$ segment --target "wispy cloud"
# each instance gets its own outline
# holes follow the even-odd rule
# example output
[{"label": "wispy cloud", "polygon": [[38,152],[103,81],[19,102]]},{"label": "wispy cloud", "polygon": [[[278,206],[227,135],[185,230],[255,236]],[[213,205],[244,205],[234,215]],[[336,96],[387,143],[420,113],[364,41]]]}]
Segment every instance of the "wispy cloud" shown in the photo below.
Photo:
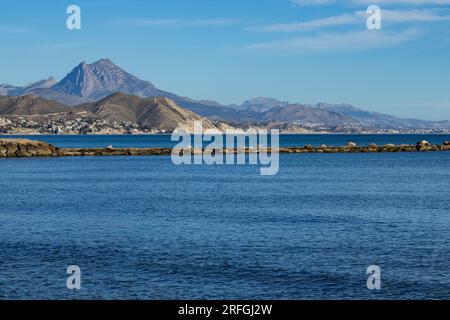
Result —
[{"label": "wispy cloud", "polygon": [[[430,9],[412,9],[410,10],[382,10],[382,20],[387,22],[394,23],[417,22],[431,22],[450,21],[450,14],[442,14],[442,11],[438,10]],[[358,12],[359,16],[365,15],[362,11]]]},{"label": "wispy cloud", "polygon": [[55,52],[68,50],[72,50],[73,48],[77,48],[82,46],[86,44],[87,43],[77,42],[62,42],[60,43],[55,43],[41,44],[35,47],[32,51],[35,52]]},{"label": "wispy cloud", "polygon": [[[264,26],[250,27],[246,30],[250,30],[268,32],[293,32],[310,30],[331,27],[337,27],[347,25],[363,24],[368,14],[364,11],[356,11],[352,13],[347,13],[340,15],[307,21],[268,25]],[[383,23],[393,24],[417,22],[433,22],[450,21],[450,15],[446,14],[441,14],[442,11],[430,9],[412,9],[410,10],[382,10],[382,19]]]},{"label": "wispy cloud", "polygon": [[395,5],[399,4],[404,5],[446,5],[450,4],[450,0],[375,0],[377,1],[371,0],[290,0],[293,4],[300,6],[314,6],[329,5],[340,2],[345,3],[353,4],[370,5],[375,4],[382,5],[380,4],[387,5]]},{"label": "wispy cloud", "polygon": [[0,25],[0,32],[9,33],[23,33],[32,32],[32,29],[22,28],[15,27],[9,26],[4,26]]},{"label": "wispy cloud", "polygon": [[334,16],[318,19],[300,22],[296,22],[279,24],[275,24],[263,26],[252,27],[248,27],[247,30],[261,31],[266,32],[292,32],[309,30],[318,28],[331,27],[359,23],[361,20],[359,16],[355,14],[347,14],[342,15]]},{"label": "wispy cloud", "polygon": [[182,27],[185,28],[192,28],[215,27],[223,27],[240,24],[243,21],[241,19],[229,18],[212,18],[210,19],[194,19],[190,20],[174,19],[138,19],[126,20],[119,22],[122,24],[127,24],[133,26],[140,27],[151,26],[155,27],[178,28]]},{"label": "wispy cloud", "polygon": [[336,0],[291,0],[292,3],[299,6],[313,6],[328,5],[336,2]]},{"label": "wispy cloud", "polygon": [[283,53],[287,54],[292,53],[323,52],[350,51],[356,51],[378,48],[388,47],[408,42],[413,40],[420,36],[422,32],[416,29],[409,29],[399,32],[392,33],[384,31],[377,32],[369,31],[359,31],[343,33],[324,33],[314,36],[295,37],[285,40],[258,43],[247,46],[243,49],[247,51],[265,53]]},{"label": "wispy cloud", "polygon": [[450,4],[450,0],[375,0],[377,1],[371,0],[350,0],[351,2],[359,4],[371,5],[372,4],[379,4],[377,5],[385,4],[396,5],[394,4],[415,5],[448,5]]}]

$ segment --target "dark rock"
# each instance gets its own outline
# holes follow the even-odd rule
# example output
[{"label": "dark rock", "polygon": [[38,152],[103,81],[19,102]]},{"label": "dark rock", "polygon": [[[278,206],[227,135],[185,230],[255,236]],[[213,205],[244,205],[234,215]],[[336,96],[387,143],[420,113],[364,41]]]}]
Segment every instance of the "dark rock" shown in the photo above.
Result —
[{"label": "dark rock", "polygon": [[0,139],[0,156],[5,157],[23,157],[46,156],[52,156],[56,149],[55,147],[47,143],[43,142],[25,139]]}]

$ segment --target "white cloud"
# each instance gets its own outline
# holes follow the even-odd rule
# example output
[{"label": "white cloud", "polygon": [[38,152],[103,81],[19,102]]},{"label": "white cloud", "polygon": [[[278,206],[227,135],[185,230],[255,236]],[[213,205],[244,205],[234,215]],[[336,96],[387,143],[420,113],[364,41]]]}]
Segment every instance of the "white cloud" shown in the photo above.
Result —
[{"label": "white cloud", "polygon": [[422,33],[414,28],[400,32],[391,33],[384,31],[363,31],[343,33],[323,33],[316,36],[311,36],[297,37],[285,40],[259,43],[248,46],[244,48],[247,51],[269,53],[296,53],[319,52],[351,51],[387,47],[411,41],[421,35]]},{"label": "white cloud", "polygon": [[[352,13],[346,13],[341,15],[328,17],[309,21],[267,25],[268,26],[250,27],[246,29],[251,30],[269,32],[293,32],[311,30],[330,27],[337,27],[347,25],[354,25],[358,24],[365,25],[365,20],[367,19],[367,15],[366,11],[357,11]],[[445,15],[441,14],[441,11],[430,9],[393,10],[382,9],[381,16],[383,23],[393,24],[419,22],[433,22],[450,21],[450,15]]]},{"label": "white cloud", "polygon": [[136,19],[123,21],[123,23],[132,25],[137,26],[145,26],[166,27],[170,28],[189,27],[221,27],[239,24],[242,20],[240,19],[222,18],[213,18],[209,19],[195,19],[191,20],[171,19]]},{"label": "white cloud", "polygon": [[[382,20],[391,23],[419,22],[431,22],[450,21],[450,15],[441,15],[439,10],[427,9],[418,10],[420,9],[402,10],[383,10],[382,8],[381,15]],[[361,16],[366,17],[366,13],[361,11],[357,13]]]}]

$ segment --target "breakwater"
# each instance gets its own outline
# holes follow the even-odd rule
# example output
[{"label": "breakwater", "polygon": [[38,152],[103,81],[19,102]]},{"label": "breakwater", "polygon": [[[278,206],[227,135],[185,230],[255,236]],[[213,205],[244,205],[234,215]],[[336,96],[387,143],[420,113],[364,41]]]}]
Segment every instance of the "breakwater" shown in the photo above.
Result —
[{"label": "breakwater", "polygon": [[299,153],[365,153],[388,152],[427,152],[450,151],[450,141],[445,141],[440,144],[431,144],[426,141],[419,141],[415,145],[403,144],[399,145],[391,144],[387,144],[380,146],[373,144],[365,146],[360,146],[352,142],[350,142],[343,146],[329,146],[325,145],[317,146],[308,145],[295,147],[281,147],[277,149],[259,147],[255,148],[227,148],[218,150],[208,149],[193,149],[195,148],[181,150],[169,148],[115,148],[111,146],[100,148],[61,148],[45,142],[25,139],[0,139],[0,158],[11,157],[53,157],[76,156],[131,156],[170,155],[174,152],[197,154],[201,154],[204,152],[221,153],[225,154],[234,153],[256,153],[260,152]]}]

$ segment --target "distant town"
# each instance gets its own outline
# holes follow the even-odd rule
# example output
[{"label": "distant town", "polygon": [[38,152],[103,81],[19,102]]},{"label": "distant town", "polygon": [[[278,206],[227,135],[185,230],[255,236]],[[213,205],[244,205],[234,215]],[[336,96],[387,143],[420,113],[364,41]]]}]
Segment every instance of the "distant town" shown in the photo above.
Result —
[{"label": "distant town", "polygon": [[[142,128],[138,124],[131,122],[108,121],[91,117],[81,117],[73,119],[48,119],[44,121],[36,121],[27,119],[21,116],[10,116],[8,117],[0,117],[0,134],[7,135],[56,135],[60,134],[65,135],[83,135],[96,134],[100,135],[117,134],[164,134],[176,131],[187,131],[182,129],[167,130],[156,128]],[[327,128],[326,125],[314,125],[306,123],[279,129],[281,133],[290,134],[326,133],[369,134],[450,134],[450,129],[366,129],[356,125],[347,125],[335,128]],[[267,129],[264,127],[258,127],[262,129]],[[241,129],[246,130],[246,128]]]},{"label": "distant town", "polygon": [[151,130],[145,129],[141,130],[138,125],[130,122],[109,122],[105,120],[86,117],[88,118],[77,118],[73,120],[66,120],[60,119],[54,120],[50,120],[43,122],[28,120],[22,117],[13,117],[9,119],[0,117],[0,134],[16,134],[20,135],[33,134],[151,134],[164,133],[163,130]]}]

